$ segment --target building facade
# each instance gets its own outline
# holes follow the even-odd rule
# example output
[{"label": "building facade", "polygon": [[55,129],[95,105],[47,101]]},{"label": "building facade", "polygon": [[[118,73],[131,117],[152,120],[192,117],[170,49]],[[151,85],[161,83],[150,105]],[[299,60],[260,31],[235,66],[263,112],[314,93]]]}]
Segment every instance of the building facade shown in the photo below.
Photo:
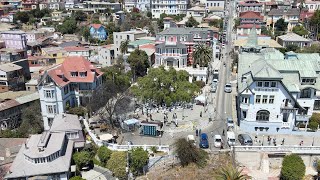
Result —
[{"label": "building facade", "polygon": [[27,42],[26,33],[22,31],[4,31],[2,32],[1,33],[1,38],[5,43],[6,48],[19,49],[26,50],[27,48]]},{"label": "building facade", "polygon": [[151,0],[137,0],[136,5],[136,9],[137,7],[140,11],[144,12],[147,11],[151,11]]},{"label": "building facade", "polygon": [[90,34],[91,37],[99,40],[103,40],[102,41],[107,39],[107,34],[108,36],[106,28],[100,24],[91,24],[89,28]]},{"label": "building facade", "polygon": [[209,29],[203,28],[169,28],[156,35],[156,43],[155,62],[154,66],[157,67],[162,65],[166,67],[171,66],[178,68],[186,67],[189,65],[193,64],[192,54],[196,45],[199,43],[205,43],[211,47],[212,43],[213,37],[211,37]]},{"label": "building facade", "polygon": [[85,102],[86,95],[94,90],[102,84],[102,72],[94,67],[90,62],[83,57],[79,56],[68,56],[63,63],[45,71],[39,83],[38,87],[38,91],[40,95],[41,108],[44,124],[45,129],[49,129],[56,114],[60,114],[64,113],[68,107],[73,107],[83,105]]},{"label": "building facade", "polygon": [[289,46],[290,45],[294,45],[300,48],[302,48],[311,46],[311,42],[313,42],[309,39],[307,39],[292,32],[286,34],[285,35],[279,36],[276,39],[279,44],[283,47],[285,48]]},{"label": "building facade", "polygon": [[320,58],[319,54],[301,54],[290,52],[283,54],[278,50],[271,48],[262,49],[258,46],[256,37],[251,34],[246,45],[242,49],[239,56],[238,73],[239,74],[237,82],[238,86],[238,92],[237,103],[240,128],[247,132],[264,132],[273,133],[277,132],[290,133],[298,126],[302,124],[307,124],[313,112],[320,109],[320,102],[318,94],[320,87],[319,78],[317,73],[320,69],[319,62]]},{"label": "building facade", "polygon": [[25,80],[23,73],[23,68],[20,66],[16,65],[12,63],[7,63],[5,64],[1,64],[0,67],[0,93],[3,92],[12,91],[16,91],[25,89],[25,84],[24,86]]},{"label": "building facade", "polygon": [[165,13],[169,15],[173,15],[186,14],[188,8],[189,2],[190,4],[189,0],[152,0],[152,14],[153,18],[160,18],[161,13]]}]

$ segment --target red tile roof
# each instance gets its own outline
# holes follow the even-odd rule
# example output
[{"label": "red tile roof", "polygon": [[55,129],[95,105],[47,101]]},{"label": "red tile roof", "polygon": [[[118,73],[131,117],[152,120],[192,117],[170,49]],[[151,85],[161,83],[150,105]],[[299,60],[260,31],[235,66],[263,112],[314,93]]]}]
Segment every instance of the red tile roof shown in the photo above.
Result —
[{"label": "red tile roof", "polygon": [[[53,80],[56,84],[62,87],[72,82],[78,83],[80,82],[84,82],[91,83],[95,81],[95,77],[99,77],[103,74],[100,70],[95,68],[90,62],[83,57],[81,56],[70,56],[65,59],[63,63],[57,66],[52,69],[48,70],[48,74]],[[74,77],[71,76],[71,72],[78,72],[76,73],[83,72],[87,72],[87,76],[83,77],[81,77],[78,73],[78,76]]]},{"label": "red tile roof", "polygon": [[140,45],[139,48],[146,49],[155,49],[155,44],[143,44],[145,45]]},{"label": "red tile roof", "polygon": [[65,50],[69,52],[70,51],[84,51],[88,50],[89,52],[89,49],[84,47],[72,46],[67,46],[69,47],[64,47]]},{"label": "red tile roof", "polygon": [[98,29],[103,25],[99,24],[91,24],[90,26],[96,29]]},{"label": "red tile roof", "polygon": [[[238,28],[250,29],[253,28],[253,24],[245,24],[238,26]],[[256,25],[256,28],[259,29],[262,27],[260,25]]]},{"label": "red tile roof", "polygon": [[261,16],[259,12],[248,11],[246,12],[240,13],[240,18],[253,19],[261,19],[262,21],[263,17],[264,16]]},{"label": "red tile roof", "polygon": [[20,105],[20,103],[15,100],[9,99],[11,100],[4,100],[0,102],[0,111],[1,111],[15,107]]}]

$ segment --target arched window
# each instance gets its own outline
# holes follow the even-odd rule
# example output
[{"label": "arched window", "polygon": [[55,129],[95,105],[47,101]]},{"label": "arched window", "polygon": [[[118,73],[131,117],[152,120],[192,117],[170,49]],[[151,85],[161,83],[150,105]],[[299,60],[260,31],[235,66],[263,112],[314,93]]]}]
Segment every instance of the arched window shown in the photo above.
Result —
[{"label": "arched window", "polygon": [[270,112],[266,110],[260,110],[259,112],[258,110],[256,117],[256,121],[269,121]]}]

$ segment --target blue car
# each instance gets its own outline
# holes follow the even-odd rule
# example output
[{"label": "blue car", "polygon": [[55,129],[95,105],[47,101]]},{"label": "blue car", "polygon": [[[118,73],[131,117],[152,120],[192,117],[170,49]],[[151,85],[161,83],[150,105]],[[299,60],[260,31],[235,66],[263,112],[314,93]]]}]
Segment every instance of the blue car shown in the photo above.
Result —
[{"label": "blue car", "polygon": [[206,133],[202,133],[200,136],[200,140],[199,147],[202,148],[209,148],[209,146],[208,137]]}]

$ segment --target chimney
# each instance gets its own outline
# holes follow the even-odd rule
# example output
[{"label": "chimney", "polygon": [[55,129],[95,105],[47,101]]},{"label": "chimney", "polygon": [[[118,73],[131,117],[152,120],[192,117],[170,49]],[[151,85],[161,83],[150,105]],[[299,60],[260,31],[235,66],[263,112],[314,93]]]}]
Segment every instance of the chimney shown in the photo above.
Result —
[{"label": "chimney", "polygon": [[6,148],[5,151],[5,155],[6,157],[10,157],[11,155],[10,149],[8,148]]}]

